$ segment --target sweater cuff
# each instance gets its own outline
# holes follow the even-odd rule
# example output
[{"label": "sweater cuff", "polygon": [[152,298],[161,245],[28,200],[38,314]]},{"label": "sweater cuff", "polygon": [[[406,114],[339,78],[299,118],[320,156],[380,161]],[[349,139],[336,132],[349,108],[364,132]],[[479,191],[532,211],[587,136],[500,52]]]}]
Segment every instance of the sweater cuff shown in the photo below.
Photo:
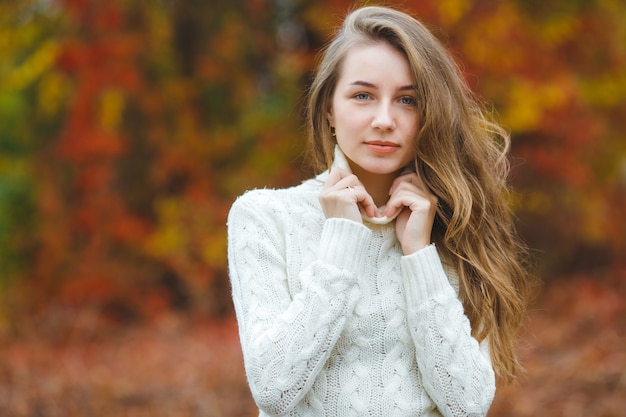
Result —
[{"label": "sweater cuff", "polygon": [[440,296],[456,298],[456,294],[449,281],[445,273],[435,245],[431,244],[425,248],[418,251],[410,255],[403,256],[401,260],[402,269],[404,277],[404,285],[407,298],[409,305],[417,305],[425,300],[434,298]]},{"label": "sweater cuff", "polygon": [[371,232],[368,228],[361,224],[351,220],[339,218],[330,218],[325,221],[321,236],[320,245],[320,250],[318,254],[318,260],[335,266],[339,268],[356,272],[364,262],[367,255],[367,250],[371,237]]}]

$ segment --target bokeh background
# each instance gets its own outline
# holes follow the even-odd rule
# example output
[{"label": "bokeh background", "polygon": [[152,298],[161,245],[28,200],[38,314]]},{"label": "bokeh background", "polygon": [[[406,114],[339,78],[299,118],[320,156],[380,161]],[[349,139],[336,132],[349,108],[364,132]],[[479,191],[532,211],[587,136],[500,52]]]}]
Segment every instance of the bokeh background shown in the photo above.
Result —
[{"label": "bokeh background", "polygon": [[[318,49],[325,44],[353,2],[340,0],[0,0],[0,416],[256,416],[246,384],[231,303],[226,260],[226,215],[234,199],[248,188],[290,186],[313,174],[305,159],[302,103]],[[620,0],[406,0],[386,2],[410,12],[426,23],[461,62],[469,84],[494,110],[513,136],[511,180],[516,190],[511,196],[521,234],[532,249],[533,266],[542,283],[520,339],[519,353],[528,370],[515,386],[500,388],[489,416],[623,416],[626,403],[626,109],[626,3]]]}]

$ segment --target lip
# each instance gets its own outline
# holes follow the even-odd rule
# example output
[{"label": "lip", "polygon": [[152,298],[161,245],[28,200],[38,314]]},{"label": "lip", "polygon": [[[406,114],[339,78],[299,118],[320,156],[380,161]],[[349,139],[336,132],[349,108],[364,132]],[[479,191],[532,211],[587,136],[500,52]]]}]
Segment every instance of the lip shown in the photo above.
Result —
[{"label": "lip", "polygon": [[399,145],[393,142],[385,141],[369,141],[364,143],[369,149],[377,153],[385,154],[390,153],[397,151],[400,147]]}]

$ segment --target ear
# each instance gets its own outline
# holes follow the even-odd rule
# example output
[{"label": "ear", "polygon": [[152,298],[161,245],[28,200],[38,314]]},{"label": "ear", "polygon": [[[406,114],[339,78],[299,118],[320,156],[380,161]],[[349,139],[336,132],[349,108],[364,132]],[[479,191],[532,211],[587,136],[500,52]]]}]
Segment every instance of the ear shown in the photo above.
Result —
[{"label": "ear", "polygon": [[330,125],[330,127],[334,127],[334,120],[332,106],[329,106],[329,108],[327,112],[327,118]]}]

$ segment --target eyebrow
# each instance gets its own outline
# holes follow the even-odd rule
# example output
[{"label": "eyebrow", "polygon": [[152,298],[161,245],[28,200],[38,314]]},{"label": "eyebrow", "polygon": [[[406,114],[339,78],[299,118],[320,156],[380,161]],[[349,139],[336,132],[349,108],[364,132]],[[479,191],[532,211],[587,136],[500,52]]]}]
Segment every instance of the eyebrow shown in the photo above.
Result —
[{"label": "eyebrow", "polygon": [[[376,85],[366,81],[357,80],[349,84],[350,85],[362,86],[370,88],[377,88],[377,86]],[[398,89],[400,91],[412,90],[416,90],[416,89],[414,85],[405,85],[407,86],[403,86]]]}]

